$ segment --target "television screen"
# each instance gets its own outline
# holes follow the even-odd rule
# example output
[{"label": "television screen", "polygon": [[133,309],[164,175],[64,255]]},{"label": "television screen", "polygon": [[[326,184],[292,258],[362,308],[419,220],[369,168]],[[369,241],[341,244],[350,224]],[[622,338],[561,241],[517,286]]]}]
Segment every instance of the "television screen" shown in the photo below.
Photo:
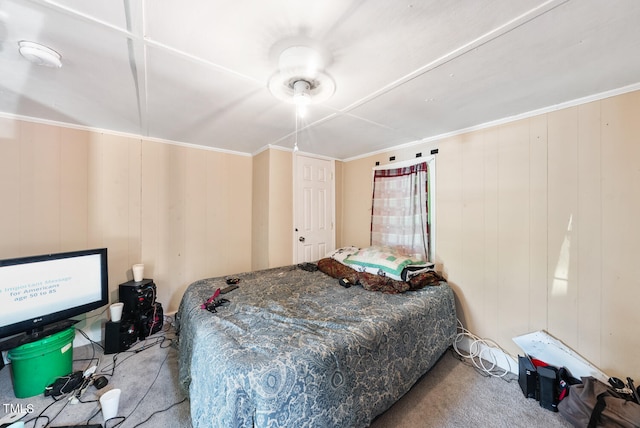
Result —
[{"label": "television screen", "polygon": [[97,249],[0,260],[0,329],[0,339],[20,333],[32,334],[37,337],[38,333],[50,325],[104,306],[108,303],[107,249]]}]

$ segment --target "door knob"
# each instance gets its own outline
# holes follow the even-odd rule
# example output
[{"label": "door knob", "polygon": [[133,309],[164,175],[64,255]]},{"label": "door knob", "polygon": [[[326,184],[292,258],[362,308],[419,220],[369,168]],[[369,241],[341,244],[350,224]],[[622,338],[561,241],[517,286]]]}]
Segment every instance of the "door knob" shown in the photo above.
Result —
[{"label": "door knob", "polygon": [[300,238],[299,236],[299,241],[302,242],[306,241],[305,240],[305,237],[301,236]]}]

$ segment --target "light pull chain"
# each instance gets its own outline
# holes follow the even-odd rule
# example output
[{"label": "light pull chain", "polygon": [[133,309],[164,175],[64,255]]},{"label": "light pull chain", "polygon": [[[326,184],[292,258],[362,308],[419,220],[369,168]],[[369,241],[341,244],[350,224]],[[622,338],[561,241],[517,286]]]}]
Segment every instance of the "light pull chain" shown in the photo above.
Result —
[{"label": "light pull chain", "polygon": [[295,111],[294,109],[295,115],[295,139],[293,151],[296,152],[299,150],[298,145],[298,107],[296,107]]}]

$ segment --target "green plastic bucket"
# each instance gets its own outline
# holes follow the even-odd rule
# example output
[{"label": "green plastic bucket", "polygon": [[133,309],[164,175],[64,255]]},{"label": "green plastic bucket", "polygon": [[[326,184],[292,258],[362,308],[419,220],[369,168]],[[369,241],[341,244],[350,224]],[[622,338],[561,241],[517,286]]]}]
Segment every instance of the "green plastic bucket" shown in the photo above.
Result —
[{"label": "green plastic bucket", "polygon": [[32,397],[44,393],[46,387],[52,383],[59,377],[68,375],[72,373],[73,355],[73,348],[72,343],[75,336],[75,328],[70,328],[34,342],[22,345],[13,349],[8,352],[8,357],[11,361],[14,392],[16,398],[23,398]]}]

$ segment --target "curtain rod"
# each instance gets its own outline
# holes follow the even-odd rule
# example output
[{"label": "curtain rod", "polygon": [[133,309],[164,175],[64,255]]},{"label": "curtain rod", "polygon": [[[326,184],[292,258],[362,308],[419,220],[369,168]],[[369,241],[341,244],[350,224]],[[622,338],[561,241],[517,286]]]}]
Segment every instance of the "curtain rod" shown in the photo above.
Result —
[{"label": "curtain rod", "polygon": [[415,165],[426,162],[429,163],[435,160],[435,155],[430,155],[423,157],[410,159],[408,160],[393,162],[388,164],[375,166],[371,169],[374,171],[379,170],[389,169],[393,169],[407,167]]}]

